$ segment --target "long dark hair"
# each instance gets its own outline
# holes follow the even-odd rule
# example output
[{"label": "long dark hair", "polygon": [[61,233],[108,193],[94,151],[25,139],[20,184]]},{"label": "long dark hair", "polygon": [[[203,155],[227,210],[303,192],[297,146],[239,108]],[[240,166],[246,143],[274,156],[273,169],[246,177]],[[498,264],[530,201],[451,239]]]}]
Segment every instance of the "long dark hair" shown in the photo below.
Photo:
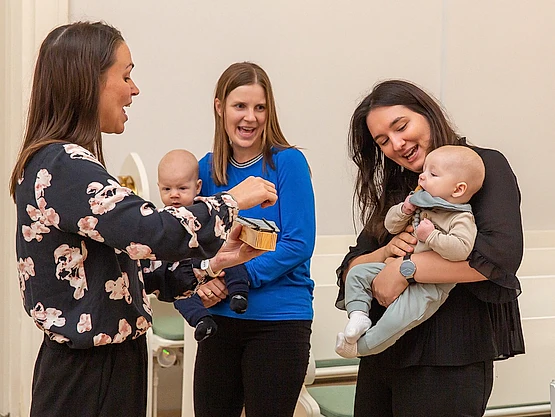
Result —
[{"label": "long dark hair", "polygon": [[384,226],[385,215],[391,206],[403,200],[410,191],[417,186],[418,174],[405,169],[385,156],[369,131],[366,120],[370,111],[376,108],[401,105],[423,116],[430,125],[430,151],[440,146],[460,143],[460,138],[455,132],[438,102],[416,85],[402,80],[387,80],[376,84],[370,94],[362,100],[355,110],[351,119],[348,143],[349,155],[358,169],[356,179],[355,192],[353,196],[354,207],[358,207],[361,221],[366,232],[377,238],[380,242],[384,241],[388,233]]},{"label": "long dark hair", "polygon": [[266,123],[262,136],[262,150],[264,163],[275,169],[272,157],[272,147],[283,149],[294,147],[288,143],[282,131],[278,119],[272,86],[268,74],[258,65],[251,62],[239,62],[231,65],[223,72],[217,83],[215,91],[215,99],[220,100],[222,112],[221,117],[218,113],[214,103],[214,112],[215,126],[212,167],[212,174],[214,182],[218,185],[226,185],[228,181],[227,174],[227,166],[232,155],[232,150],[225,127],[225,106],[227,98],[232,91],[240,86],[258,84],[265,90],[267,113]]},{"label": "long dark hair", "polygon": [[23,175],[24,167],[34,154],[48,144],[59,142],[70,142],[80,145],[91,152],[104,164],[99,116],[100,89],[103,76],[115,61],[115,55],[117,48],[124,40],[119,30],[102,22],[77,22],[55,28],[49,33],[41,45],[35,67],[25,135],[10,181],[10,194],[15,201],[15,191],[18,181]]}]

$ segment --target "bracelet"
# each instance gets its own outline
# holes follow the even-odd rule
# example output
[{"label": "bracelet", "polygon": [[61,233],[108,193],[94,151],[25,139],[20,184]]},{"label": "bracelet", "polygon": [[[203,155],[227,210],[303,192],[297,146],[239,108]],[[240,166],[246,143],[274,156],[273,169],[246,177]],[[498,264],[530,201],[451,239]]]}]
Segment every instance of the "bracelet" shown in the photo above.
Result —
[{"label": "bracelet", "polygon": [[211,267],[209,260],[208,259],[206,271],[210,277],[215,278],[219,276],[221,274],[222,270],[216,271],[214,272]]}]

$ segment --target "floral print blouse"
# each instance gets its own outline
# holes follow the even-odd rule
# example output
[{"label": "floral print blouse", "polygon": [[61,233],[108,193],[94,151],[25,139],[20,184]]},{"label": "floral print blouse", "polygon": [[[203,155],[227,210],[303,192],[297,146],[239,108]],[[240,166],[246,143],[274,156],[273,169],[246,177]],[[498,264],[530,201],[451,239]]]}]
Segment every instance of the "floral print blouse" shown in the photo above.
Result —
[{"label": "floral print blouse", "polygon": [[[68,142],[48,145],[36,153],[28,163],[16,189],[17,221],[16,246],[20,289],[25,309],[35,322],[51,339],[74,348],[83,348],[121,342],[139,337],[151,326],[151,311],[145,287],[150,291],[156,291],[157,281],[150,282],[148,270],[141,270],[140,261],[160,259],[173,262],[192,257],[205,259],[213,256],[225,240],[237,213],[237,204],[229,194],[222,193],[209,197],[199,197],[191,207],[156,209],[153,204],[140,198],[110,175],[92,153],[77,145]],[[169,287],[184,290],[179,284]]]}]

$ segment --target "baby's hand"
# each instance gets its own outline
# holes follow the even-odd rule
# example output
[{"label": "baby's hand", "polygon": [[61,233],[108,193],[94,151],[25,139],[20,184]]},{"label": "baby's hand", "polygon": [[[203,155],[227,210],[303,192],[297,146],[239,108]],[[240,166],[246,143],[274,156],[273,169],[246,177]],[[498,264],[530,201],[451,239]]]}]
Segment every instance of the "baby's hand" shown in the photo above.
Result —
[{"label": "baby's hand", "polygon": [[410,196],[411,195],[407,196],[402,206],[402,212],[407,215],[411,215],[415,212],[417,207],[411,203],[409,200]]},{"label": "baby's hand", "polygon": [[419,240],[423,242],[425,242],[429,235],[433,232],[435,228],[433,223],[429,220],[430,219],[425,218],[420,221],[420,222],[416,230],[416,235]]}]

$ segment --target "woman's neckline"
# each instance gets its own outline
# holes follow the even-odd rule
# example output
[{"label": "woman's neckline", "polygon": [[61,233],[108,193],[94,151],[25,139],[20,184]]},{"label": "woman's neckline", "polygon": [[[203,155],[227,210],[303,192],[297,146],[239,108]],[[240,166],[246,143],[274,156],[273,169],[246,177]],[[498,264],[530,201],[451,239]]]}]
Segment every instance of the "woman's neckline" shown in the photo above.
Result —
[{"label": "woman's neckline", "polygon": [[263,154],[262,152],[251,159],[250,159],[244,162],[239,162],[235,160],[233,156],[231,156],[230,161],[231,165],[236,166],[234,167],[242,168],[250,166],[256,163],[262,159],[263,158]]}]

